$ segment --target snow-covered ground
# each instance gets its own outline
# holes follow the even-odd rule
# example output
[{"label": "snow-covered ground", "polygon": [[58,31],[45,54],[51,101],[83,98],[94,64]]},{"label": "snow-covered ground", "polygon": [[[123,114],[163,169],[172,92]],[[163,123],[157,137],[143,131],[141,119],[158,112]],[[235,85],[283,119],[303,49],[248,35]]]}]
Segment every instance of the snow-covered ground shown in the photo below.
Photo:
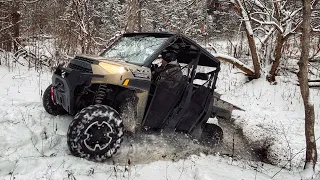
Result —
[{"label": "snow-covered ground", "polygon": [[[284,167],[290,169],[302,168],[304,166],[305,150],[304,121],[304,108],[299,86],[296,85],[298,81],[296,75],[290,73],[283,76],[277,77],[277,85],[271,85],[265,79],[264,75],[260,79],[247,82],[247,78],[240,73],[238,69],[233,69],[232,66],[223,64],[221,73],[219,78],[217,91],[222,94],[222,99],[231,102],[246,111],[233,111],[232,119],[234,123],[242,129],[245,137],[253,148],[262,147],[266,150],[266,155],[271,164],[275,164],[280,167]],[[320,110],[320,89],[310,89],[310,94],[311,102],[314,103],[315,111],[315,129],[318,153],[320,150]],[[316,168],[320,169],[319,163]],[[318,156],[318,162],[320,159]]]},{"label": "snow-covered ground", "polygon": [[[228,64],[222,63],[222,70],[219,76],[217,91],[222,94],[221,98],[234,104],[246,111],[233,111],[232,119],[234,124],[242,129],[245,137],[253,148],[262,147],[267,151],[266,155],[270,163],[276,164],[281,167],[285,167],[289,169],[301,168],[304,166],[305,150],[304,121],[304,108],[297,76],[290,72],[279,72],[280,76],[276,77],[277,85],[271,85],[266,80],[266,75],[271,67],[264,67],[262,71],[263,73],[260,79],[248,82],[248,79],[244,76],[242,72]],[[320,88],[316,89],[310,89],[310,97],[311,101],[314,105],[315,111],[315,129],[318,151],[320,151],[320,96]],[[297,64],[297,60],[291,59],[284,59],[282,62],[284,66],[297,72],[298,68]],[[217,41],[214,45],[218,52],[227,53],[228,45],[225,41]],[[318,69],[311,65],[309,79],[319,79],[320,75]],[[316,167],[320,170],[320,164]]]},{"label": "snow-covered ground", "polygon": [[[259,162],[254,162],[244,159],[235,159],[225,156],[219,156],[219,153],[212,155],[205,155],[192,140],[186,140],[182,150],[194,155],[172,157],[177,151],[173,151],[171,145],[159,140],[152,144],[147,141],[138,145],[134,148],[120,151],[114,159],[104,163],[95,163],[72,156],[67,148],[66,139],[67,128],[72,118],[68,116],[61,116],[55,117],[46,113],[42,107],[41,94],[50,83],[51,73],[47,72],[41,73],[30,71],[23,67],[17,67],[11,70],[4,66],[0,66],[0,141],[0,179],[7,179],[136,179],[209,180],[224,179],[301,179],[302,175],[298,166],[303,165],[304,149],[303,107],[301,102],[299,87],[287,82],[285,78],[281,78],[278,85],[274,86],[270,85],[263,79],[252,81],[245,84],[246,78],[227,65],[223,65],[218,84],[218,92],[223,94],[223,98],[244,108],[245,112],[235,111],[233,116],[235,124],[243,128],[243,133],[250,143],[272,143],[267,151],[274,163],[279,163],[277,167]],[[320,100],[319,91],[313,90],[315,109],[320,109]],[[292,159],[291,165],[296,167],[289,171],[280,168],[286,164],[288,159]],[[134,160],[120,162],[117,157],[125,159],[129,153]],[[317,125],[316,131],[319,138],[319,111],[316,110]],[[155,135],[148,138],[162,138]],[[319,174],[314,177],[320,179]],[[172,156],[166,157],[170,152]],[[175,161],[170,161],[171,157]]]},{"label": "snow-covered ground", "polygon": [[[277,77],[277,85],[271,85],[266,80],[265,76],[270,67],[264,69],[265,74],[259,79],[248,82],[248,79],[237,69],[228,64],[222,63],[222,70],[219,76],[217,91],[222,94],[222,99],[231,102],[246,111],[233,111],[233,119],[235,124],[243,129],[243,134],[254,147],[259,146],[265,146],[268,152],[268,159],[273,163],[287,168],[302,167],[304,164],[305,149],[304,124],[304,108],[297,77],[294,73],[287,72]],[[315,125],[316,139],[318,143],[317,147],[320,149],[320,89],[310,89],[310,97],[311,101],[314,105],[315,111]],[[287,62],[287,67],[292,67],[297,68],[297,60],[283,60]],[[309,79],[319,79],[319,72],[315,72]],[[220,43],[222,51],[226,48],[224,43]]]}]

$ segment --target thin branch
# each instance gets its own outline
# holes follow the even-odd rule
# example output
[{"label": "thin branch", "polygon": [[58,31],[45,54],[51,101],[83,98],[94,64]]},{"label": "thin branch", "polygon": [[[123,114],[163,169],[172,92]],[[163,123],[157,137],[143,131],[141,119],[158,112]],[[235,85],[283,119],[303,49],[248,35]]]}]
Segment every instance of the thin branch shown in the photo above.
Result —
[{"label": "thin branch", "polygon": [[277,22],[271,21],[267,21],[269,22],[264,21],[261,21],[255,18],[251,17],[252,20],[262,25],[268,25],[273,26],[281,33],[283,33],[283,28],[276,23]]},{"label": "thin branch", "polygon": [[261,41],[262,45],[264,45],[275,31],[277,29],[275,27],[269,31]]},{"label": "thin branch", "polygon": [[320,29],[314,28],[313,27],[312,32],[320,32]]},{"label": "thin branch", "polygon": [[3,27],[5,28],[0,29],[0,34],[2,31],[6,31],[5,30],[10,28],[14,26],[14,24],[12,24],[7,27]]}]

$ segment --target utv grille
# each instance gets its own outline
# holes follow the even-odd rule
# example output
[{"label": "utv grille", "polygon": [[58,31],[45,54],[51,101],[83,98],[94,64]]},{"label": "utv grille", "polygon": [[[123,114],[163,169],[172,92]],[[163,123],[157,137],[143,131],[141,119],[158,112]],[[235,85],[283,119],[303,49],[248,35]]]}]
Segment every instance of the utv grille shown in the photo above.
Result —
[{"label": "utv grille", "polygon": [[91,64],[93,64],[97,61],[94,60],[82,57],[76,56],[75,59],[76,60],[87,62]]},{"label": "utv grille", "polygon": [[68,66],[69,68],[80,71],[86,73],[92,73],[92,69],[88,69],[84,67],[80,66],[79,65],[70,63]]}]

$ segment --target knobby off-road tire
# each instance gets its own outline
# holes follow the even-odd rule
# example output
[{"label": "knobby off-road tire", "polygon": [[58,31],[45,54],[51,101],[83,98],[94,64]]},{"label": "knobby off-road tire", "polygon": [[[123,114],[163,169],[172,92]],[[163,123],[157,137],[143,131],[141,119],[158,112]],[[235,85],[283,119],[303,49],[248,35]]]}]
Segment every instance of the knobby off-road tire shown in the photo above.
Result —
[{"label": "knobby off-road tire", "polygon": [[109,158],[116,153],[118,148],[120,148],[121,143],[123,139],[123,124],[117,111],[110,107],[105,105],[96,104],[87,107],[83,109],[78,113],[77,113],[69,127],[67,135],[67,141],[69,149],[73,155],[79,157],[91,160],[100,162],[104,161]]},{"label": "knobby off-road tire", "polygon": [[43,97],[43,106],[46,111],[47,112],[52,115],[56,116],[59,115],[63,115],[67,113],[62,107],[63,106],[57,105],[59,104],[54,104],[51,98],[51,91],[52,85],[49,85],[45,91],[44,90]]},{"label": "knobby off-road tire", "polygon": [[206,124],[201,135],[201,139],[206,142],[212,144],[220,144],[223,140],[223,131],[221,127],[215,124]]}]

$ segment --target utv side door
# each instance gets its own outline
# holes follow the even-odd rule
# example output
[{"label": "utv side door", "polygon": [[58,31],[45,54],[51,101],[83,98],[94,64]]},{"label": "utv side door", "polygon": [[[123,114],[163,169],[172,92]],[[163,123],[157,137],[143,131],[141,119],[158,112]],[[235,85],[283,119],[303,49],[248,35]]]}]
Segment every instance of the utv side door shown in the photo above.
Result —
[{"label": "utv side door", "polygon": [[[200,135],[205,124],[211,115],[212,113],[212,108],[214,99],[213,96],[218,73],[220,69],[216,67],[210,66],[204,68],[211,69],[207,72],[203,73],[201,69],[197,68],[199,63],[204,57],[204,55],[200,53],[197,58],[192,65],[189,76],[190,76],[188,83],[182,96],[182,98],[178,105],[175,108],[167,121],[168,123],[164,129],[169,132],[173,130],[175,131],[182,132],[198,136]],[[201,81],[201,83],[196,84],[195,81]]]},{"label": "utv side door", "polygon": [[156,83],[152,85],[149,96],[150,101],[148,106],[147,104],[148,109],[144,118],[143,127],[148,128],[146,129],[158,130],[162,129],[167,123],[167,120],[174,109],[179,103],[181,100],[181,98],[185,89],[187,85],[188,78],[185,76],[183,76],[182,80],[178,82],[177,86],[175,87],[168,86],[167,82],[164,80],[160,80],[156,82]]}]

